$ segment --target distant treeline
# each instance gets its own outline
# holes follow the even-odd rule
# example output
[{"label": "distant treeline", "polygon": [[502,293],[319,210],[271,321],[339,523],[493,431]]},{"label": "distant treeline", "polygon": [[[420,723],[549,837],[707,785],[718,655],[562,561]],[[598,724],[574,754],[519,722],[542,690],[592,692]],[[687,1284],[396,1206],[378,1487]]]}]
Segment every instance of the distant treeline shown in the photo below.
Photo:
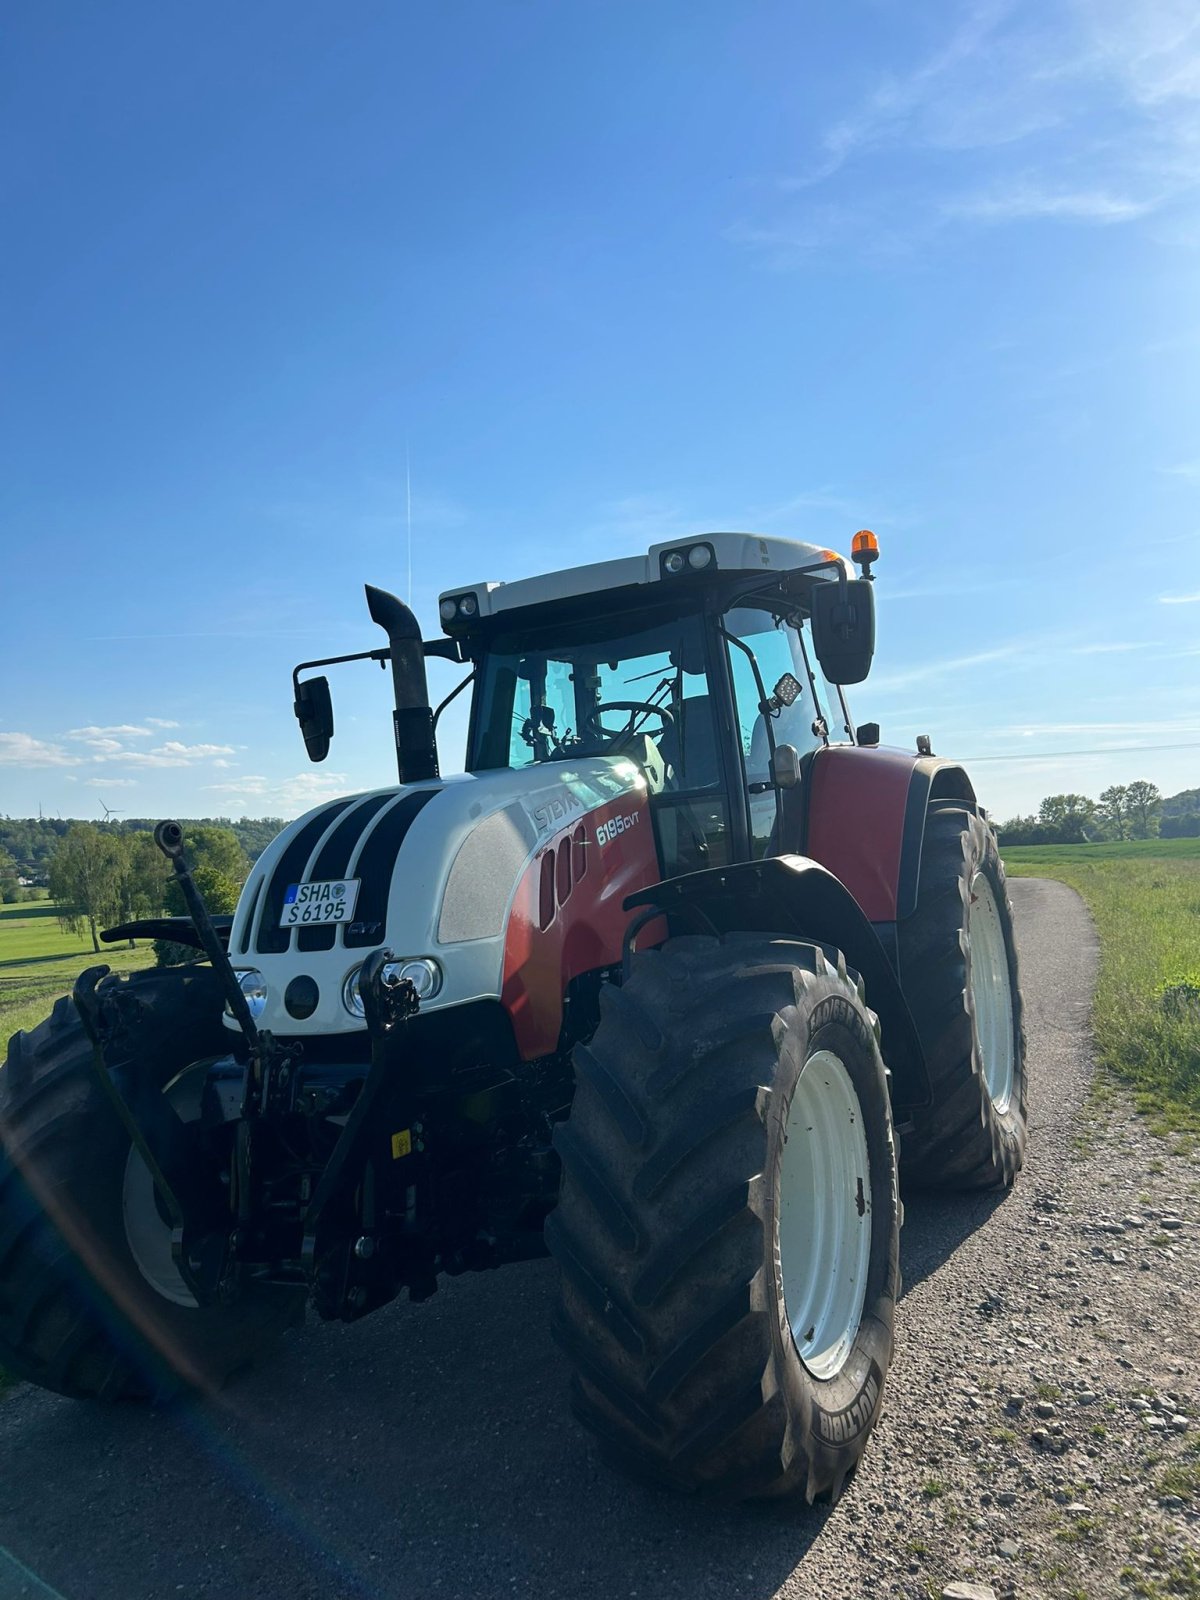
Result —
[{"label": "distant treeline", "polygon": [[1110,786],[1096,800],[1077,792],[1045,797],[1036,814],[1015,817],[997,825],[1005,845],[1076,844],[1105,841],[1200,837],[1200,787],[1164,798],[1156,786],[1142,779],[1126,785]]},{"label": "distant treeline", "polygon": [[[11,858],[19,875],[43,886],[48,882],[50,860],[59,843],[77,819],[67,818],[17,819],[0,817],[0,859]],[[246,857],[252,864],[285,824],[281,818],[242,818],[237,821],[218,817],[212,818],[179,819],[187,828],[220,827],[233,832]],[[114,818],[108,822],[96,824],[104,831],[121,835],[151,832],[159,819],[137,818]]]}]

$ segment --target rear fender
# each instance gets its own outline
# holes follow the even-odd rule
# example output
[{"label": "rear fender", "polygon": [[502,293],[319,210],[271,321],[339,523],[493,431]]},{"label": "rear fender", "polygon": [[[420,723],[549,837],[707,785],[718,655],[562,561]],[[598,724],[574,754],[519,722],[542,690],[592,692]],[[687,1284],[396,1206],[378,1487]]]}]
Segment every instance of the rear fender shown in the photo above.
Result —
[{"label": "rear fender", "polygon": [[640,891],[625,901],[626,909],[652,905],[663,911],[672,934],[759,932],[836,946],[863,978],[868,1002],[879,1018],[882,1032],[882,1050],[892,1075],[892,1099],[897,1116],[932,1104],[932,1094],[918,1033],[895,972],[876,931],[845,885],[820,863],[800,855],[786,855],[683,875]]}]

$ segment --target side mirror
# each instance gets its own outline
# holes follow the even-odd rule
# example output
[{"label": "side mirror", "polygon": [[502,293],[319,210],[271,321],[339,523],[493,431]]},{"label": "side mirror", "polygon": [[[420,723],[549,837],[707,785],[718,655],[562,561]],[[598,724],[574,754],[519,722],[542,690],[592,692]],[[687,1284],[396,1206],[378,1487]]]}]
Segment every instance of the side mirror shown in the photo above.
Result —
[{"label": "side mirror", "polygon": [[781,789],[789,789],[798,786],[800,775],[800,757],[796,747],[789,744],[782,744],[775,747],[771,765],[771,781],[774,786]]},{"label": "side mirror", "polygon": [[876,722],[871,722],[858,725],[856,732],[856,743],[861,747],[871,747],[878,746],[880,742],[880,725]]},{"label": "side mirror", "polygon": [[331,696],[328,679],[322,676],[298,682],[294,708],[310,761],[321,762],[326,758],[334,731],[334,721]]},{"label": "side mirror", "polygon": [[828,680],[835,685],[848,685],[863,682],[868,675],[874,652],[875,635],[873,583],[865,579],[815,583],[811,595],[811,623],[814,648],[821,667]]}]

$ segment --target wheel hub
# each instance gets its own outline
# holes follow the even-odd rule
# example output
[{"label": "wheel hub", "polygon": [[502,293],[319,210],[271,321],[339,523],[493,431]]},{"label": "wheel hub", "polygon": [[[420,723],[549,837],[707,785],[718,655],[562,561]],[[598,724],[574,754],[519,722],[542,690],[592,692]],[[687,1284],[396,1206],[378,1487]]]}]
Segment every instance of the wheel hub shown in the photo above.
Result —
[{"label": "wheel hub", "polygon": [[971,885],[971,903],[968,930],[970,949],[971,989],[977,1041],[986,1088],[996,1111],[1003,1114],[1011,1103],[1015,1074],[1012,991],[1004,929],[991,883],[986,873],[976,872]]},{"label": "wheel hub", "polygon": [[779,1167],[778,1255],[785,1309],[798,1354],[810,1372],[821,1381],[834,1378],[846,1362],[858,1332],[865,1299],[870,1258],[872,1210],[870,1161],[859,1098],[842,1060],[831,1051],[817,1051],[805,1063],[789,1108]]}]

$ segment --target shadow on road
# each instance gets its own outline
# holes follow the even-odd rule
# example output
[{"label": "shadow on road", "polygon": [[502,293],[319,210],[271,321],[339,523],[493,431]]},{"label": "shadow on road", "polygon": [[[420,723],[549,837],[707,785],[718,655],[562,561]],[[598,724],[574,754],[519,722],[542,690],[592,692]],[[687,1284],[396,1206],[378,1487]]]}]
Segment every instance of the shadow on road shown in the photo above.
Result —
[{"label": "shadow on road", "polygon": [[[0,1541],[69,1599],[152,1596],[431,1596],[642,1596],[766,1600],[804,1559],[829,1514],[826,1509],[718,1508],[633,1485],[605,1468],[566,1408],[566,1366],[547,1333],[556,1285],[549,1263],[531,1263],[496,1275],[451,1281],[425,1306],[398,1304],[355,1327],[312,1324],[293,1337],[270,1364],[246,1377],[218,1402],[161,1411],[81,1406],[25,1388],[0,1407]],[[992,1215],[1002,1196],[908,1195],[902,1260],[907,1289],[920,1282]]]},{"label": "shadow on road", "polygon": [[901,1238],[901,1265],[905,1296],[952,1256],[964,1241],[986,1224],[1011,1195],[1011,1189],[956,1193],[938,1191],[904,1190],[905,1222]]}]

